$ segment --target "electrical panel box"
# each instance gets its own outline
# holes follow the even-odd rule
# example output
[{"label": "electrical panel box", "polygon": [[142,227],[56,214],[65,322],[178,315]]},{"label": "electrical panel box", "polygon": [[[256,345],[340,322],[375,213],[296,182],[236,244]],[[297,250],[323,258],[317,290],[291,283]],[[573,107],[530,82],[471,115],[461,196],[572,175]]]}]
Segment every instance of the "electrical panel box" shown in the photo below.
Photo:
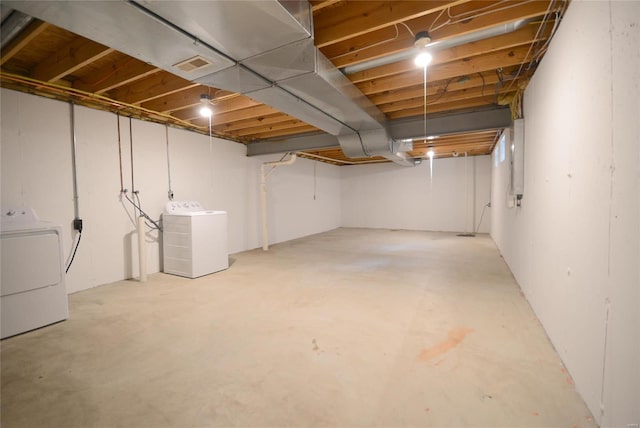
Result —
[{"label": "electrical panel box", "polygon": [[510,181],[511,179],[510,193],[519,201],[524,193],[524,119],[517,119],[513,121],[513,125],[510,131],[511,174]]}]

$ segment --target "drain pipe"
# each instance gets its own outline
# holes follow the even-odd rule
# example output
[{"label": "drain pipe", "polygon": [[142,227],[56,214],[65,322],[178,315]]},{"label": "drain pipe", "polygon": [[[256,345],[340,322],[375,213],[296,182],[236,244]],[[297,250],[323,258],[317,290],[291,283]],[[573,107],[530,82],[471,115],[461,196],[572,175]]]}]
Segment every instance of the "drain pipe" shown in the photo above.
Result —
[{"label": "drain pipe", "polygon": [[[278,166],[285,165],[290,165],[294,163],[297,157],[296,153],[292,153],[289,158],[290,159],[272,162],[266,162],[261,165],[261,206],[262,228],[262,244],[263,251],[268,251],[268,240],[266,202],[267,190],[266,181],[271,172]],[[270,171],[266,172],[266,167],[273,167]]]}]

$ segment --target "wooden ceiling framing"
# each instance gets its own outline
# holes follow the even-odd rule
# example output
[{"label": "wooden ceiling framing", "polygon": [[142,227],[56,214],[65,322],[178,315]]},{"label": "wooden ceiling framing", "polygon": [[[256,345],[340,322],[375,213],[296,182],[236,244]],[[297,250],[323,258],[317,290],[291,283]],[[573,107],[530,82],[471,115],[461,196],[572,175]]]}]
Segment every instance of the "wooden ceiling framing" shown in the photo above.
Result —
[{"label": "wooden ceiling framing", "polygon": [[[374,1],[312,0],[315,45],[339,68],[413,49],[416,32],[428,31],[434,42],[451,39],[501,25],[527,20],[521,28],[497,36],[436,51],[427,74],[426,115],[446,114],[512,104],[525,88],[566,8],[567,2],[554,0],[480,1],[459,0],[447,1]],[[213,101],[212,134],[245,144],[266,139],[275,139],[322,131],[302,121],[243,95],[194,83],[149,64],[45,22],[34,19],[8,43],[3,43],[0,61],[1,83],[4,87],[77,103],[205,133],[209,132],[209,121],[199,116],[200,94],[209,94]],[[347,76],[364,95],[383,112],[388,120],[411,117],[422,118],[425,110],[423,69],[417,69],[410,58],[354,73]],[[416,141],[409,156],[423,157],[430,146],[439,157],[489,154],[496,139],[496,130],[443,136],[430,141]],[[306,152],[309,158],[340,165],[385,162],[383,158],[350,159],[337,147]]]}]

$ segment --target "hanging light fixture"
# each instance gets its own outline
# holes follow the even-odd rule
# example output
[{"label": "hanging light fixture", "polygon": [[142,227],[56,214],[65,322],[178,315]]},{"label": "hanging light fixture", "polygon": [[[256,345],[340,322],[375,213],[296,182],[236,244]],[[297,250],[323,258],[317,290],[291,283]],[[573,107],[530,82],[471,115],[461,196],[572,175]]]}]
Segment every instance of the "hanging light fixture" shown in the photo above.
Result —
[{"label": "hanging light fixture", "polygon": [[211,97],[207,94],[202,94],[200,97],[201,106],[200,111],[199,110],[201,116],[204,117],[210,118],[212,116],[213,112],[211,108]]},{"label": "hanging light fixture", "polygon": [[414,44],[418,51],[418,52],[413,62],[420,68],[425,68],[429,65],[432,60],[432,55],[427,51],[427,46],[432,40],[428,32],[427,31],[423,31],[417,33],[415,37]]},{"label": "hanging light fixture", "polygon": [[[423,72],[424,80],[423,84],[424,92],[423,98],[424,108],[424,121],[423,138],[425,138],[425,142],[430,139],[427,135],[427,68],[433,58],[427,49],[427,45],[433,41],[427,31],[421,31],[416,34],[414,42],[414,45],[417,49],[417,54],[414,60],[416,66],[423,68]],[[430,180],[432,183],[433,177],[433,160],[435,153],[432,146],[430,146],[427,155],[429,159],[430,175]]]}]

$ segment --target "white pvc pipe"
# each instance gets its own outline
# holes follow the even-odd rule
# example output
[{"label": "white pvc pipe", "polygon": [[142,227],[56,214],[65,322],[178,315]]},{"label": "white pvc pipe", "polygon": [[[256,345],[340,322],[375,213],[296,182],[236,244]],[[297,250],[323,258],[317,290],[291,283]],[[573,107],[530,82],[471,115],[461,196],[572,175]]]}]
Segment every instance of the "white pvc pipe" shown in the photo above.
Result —
[{"label": "white pvc pipe", "polygon": [[468,225],[469,221],[469,196],[468,187],[469,183],[468,176],[468,155],[466,151],[465,154],[465,233],[469,233]]},{"label": "white pvc pipe", "polygon": [[143,216],[139,216],[137,226],[138,242],[139,264],[139,282],[147,282],[147,268],[146,251],[145,228],[145,220]]},{"label": "white pvc pipe", "polygon": [[266,198],[267,192],[266,181],[269,174],[265,169],[267,167],[275,167],[283,165],[289,165],[295,162],[297,156],[294,152],[287,160],[271,162],[266,162],[261,165],[261,207],[262,229],[262,244],[263,251],[268,251],[268,241],[267,218],[267,213]]}]

